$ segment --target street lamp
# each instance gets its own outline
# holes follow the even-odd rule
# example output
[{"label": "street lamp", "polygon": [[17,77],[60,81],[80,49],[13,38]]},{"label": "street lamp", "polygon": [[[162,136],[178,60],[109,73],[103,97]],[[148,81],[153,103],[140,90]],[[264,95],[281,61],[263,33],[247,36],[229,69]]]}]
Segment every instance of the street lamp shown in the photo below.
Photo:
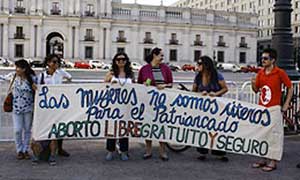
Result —
[{"label": "street lamp", "polygon": [[286,71],[289,76],[292,80],[299,80],[300,78],[300,74],[296,71],[295,64],[293,57],[293,39],[291,25],[291,15],[292,9],[291,0],[275,0],[275,3],[273,11],[275,15],[275,21],[274,32],[272,36],[272,47],[277,50],[278,55],[277,58],[277,65]]}]

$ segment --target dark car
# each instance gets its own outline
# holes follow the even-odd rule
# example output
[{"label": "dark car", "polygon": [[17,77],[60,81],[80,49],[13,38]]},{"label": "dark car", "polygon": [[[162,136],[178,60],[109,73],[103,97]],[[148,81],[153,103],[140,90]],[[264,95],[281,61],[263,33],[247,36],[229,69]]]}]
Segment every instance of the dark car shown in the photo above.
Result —
[{"label": "dark car", "polygon": [[30,62],[31,67],[34,67],[32,68],[37,67],[44,67],[44,62],[39,60],[34,60]]}]

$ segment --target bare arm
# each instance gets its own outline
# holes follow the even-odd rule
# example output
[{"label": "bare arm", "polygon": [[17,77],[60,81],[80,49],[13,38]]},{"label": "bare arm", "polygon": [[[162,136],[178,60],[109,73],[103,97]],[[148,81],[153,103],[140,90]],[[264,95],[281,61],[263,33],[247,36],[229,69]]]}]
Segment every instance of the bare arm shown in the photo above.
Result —
[{"label": "bare arm", "polygon": [[192,92],[197,92],[198,90],[197,84],[195,83],[193,83]]},{"label": "bare arm", "polygon": [[258,88],[256,86],[256,77],[253,77],[251,80],[251,85],[252,89],[256,94],[258,92]]},{"label": "bare arm", "polygon": [[288,91],[286,99],[282,108],[282,111],[285,111],[283,112],[287,111],[288,108],[293,94],[293,87],[289,87],[291,88],[288,88]]},{"label": "bare arm", "polygon": [[228,88],[226,84],[225,80],[220,80],[222,81],[218,81],[218,83],[221,88],[219,91],[215,92],[210,92],[209,95],[212,96],[220,96],[224,94],[228,91]]},{"label": "bare arm", "polygon": [[104,82],[111,82],[112,76],[112,72],[108,72],[105,77]]}]

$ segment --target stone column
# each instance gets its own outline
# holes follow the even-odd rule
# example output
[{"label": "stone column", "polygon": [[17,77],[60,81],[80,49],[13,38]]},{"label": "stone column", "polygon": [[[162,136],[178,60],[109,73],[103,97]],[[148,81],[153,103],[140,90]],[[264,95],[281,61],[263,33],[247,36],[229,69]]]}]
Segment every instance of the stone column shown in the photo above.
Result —
[{"label": "stone column", "polygon": [[75,2],[75,9],[76,15],[80,15],[81,11],[80,13],[80,0],[74,0]]},{"label": "stone column", "polygon": [[106,40],[105,45],[105,59],[109,61],[112,57],[111,56],[111,45],[112,41],[111,32],[111,28],[112,27],[108,26],[106,28],[106,38],[105,42]]},{"label": "stone column", "polygon": [[36,5],[36,1],[38,0],[32,0],[28,1],[28,6],[30,14],[35,14],[35,10],[37,9]]},{"label": "stone column", "polygon": [[42,24],[38,24],[37,27],[37,37],[36,35],[37,39],[37,43],[36,41],[37,45],[37,50],[36,48],[37,55],[36,53],[37,57],[37,58],[42,59],[43,59],[42,52],[42,35],[43,29],[41,28],[43,28]]},{"label": "stone column", "polygon": [[3,2],[2,1],[3,5],[3,9],[6,14],[10,13],[9,12],[9,0],[2,0]]},{"label": "stone column", "polygon": [[78,24],[76,27],[75,25],[75,41],[74,43],[75,47],[74,45],[75,58],[78,58],[76,59],[80,58],[80,35],[79,28],[80,28]]},{"label": "stone column", "polygon": [[8,28],[9,28],[7,23],[4,23],[3,26],[3,57],[7,58],[8,56],[9,58],[9,39],[8,35],[9,37]]},{"label": "stone column", "polygon": [[[179,46],[180,49],[176,50],[178,51],[178,55],[180,55],[180,52],[182,52],[184,53],[180,56],[178,56],[178,60],[181,60],[189,62],[193,62],[193,59],[191,59],[191,49],[190,47],[191,41],[189,40],[190,36],[190,30],[189,28],[185,28],[183,34],[183,39],[182,37],[183,42],[181,42],[179,40],[180,45],[181,43],[184,45],[181,47]],[[193,52],[192,55],[194,54]]]}]

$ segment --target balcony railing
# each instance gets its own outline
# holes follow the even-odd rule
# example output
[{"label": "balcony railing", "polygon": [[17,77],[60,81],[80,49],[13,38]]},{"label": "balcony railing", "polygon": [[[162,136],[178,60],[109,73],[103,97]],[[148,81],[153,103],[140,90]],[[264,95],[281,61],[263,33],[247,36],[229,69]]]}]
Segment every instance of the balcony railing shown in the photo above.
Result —
[{"label": "balcony railing", "polygon": [[94,39],[94,36],[85,36],[84,39],[86,41],[94,41],[95,37]]},{"label": "balcony railing", "polygon": [[248,46],[248,44],[246,43],[240,43],[239,46],[241,48],[247,48]]},{"label": "balcony railing", "polygon": [[95,12],[89,11],[85,11],[85,16],[90,17],[94,17],[95,16]]},{"label": "balcony railing", "polygon": [[203,41],[196,41],[198,40],[194,41],[194,46],[203,46]]},{"label": "balcony railing", "polygon": [[15,33],[17,34],[14,34],[14,39],[25,39],[25,34],[21,33],[23,34],[19,33]]},{"label": "balcony railing", "polygon": [[172,45],[178,45],[178,40],[172,39],[170,41],[169,39],[169,44]]},{"label": "balcony railing", "polygon": [[25,8],[23,7],[15,7],[15,13],[25,13]]},{"label": "balcony railing", "polygon": [[153,44],[153,39],[148,38],[144,38],[144,44]]},{"label": "balcony railing", "polygon": [[124,37],[117,37],[117,42],[124,42],[122,43],[126,42],[126,38]]},{"label": "balcony railing", "polygon": [[224,47],[226,46],[226,43],[224,42],[217,42],[217,46]]},{"label": "balcony railing", "polygon": [[61,14],[61,10],[59,9],[52,9],[50,11],[52,16],[53,15],[60,15]]}]

